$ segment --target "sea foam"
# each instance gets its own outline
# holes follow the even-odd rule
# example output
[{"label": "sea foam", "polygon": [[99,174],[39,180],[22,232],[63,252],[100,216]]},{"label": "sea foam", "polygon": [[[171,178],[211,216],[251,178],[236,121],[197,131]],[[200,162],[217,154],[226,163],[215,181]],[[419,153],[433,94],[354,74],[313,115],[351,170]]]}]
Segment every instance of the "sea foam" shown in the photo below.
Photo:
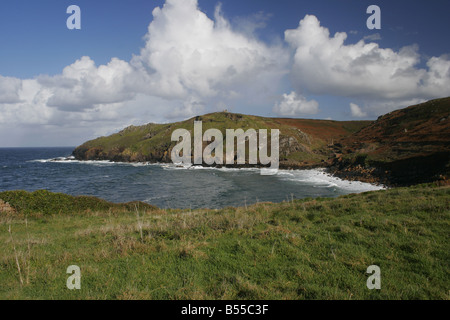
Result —
[{"label": "sea foam", "polygon": [[[281,169],[273,176],[278,179],[303,184],[309,185],[314,188],[331,188],[342,189],[351,192],[362,192],[378,190],[387,188],[384,186],[358,181],[350,181],[341,179],[333,176],[326,172],[326,169],[320,168],[319,169],[295,170],[285,170]],[[234,173],[238,172],[259,173],[260,169],[256,167],[248,168],[207,167],[197,165],[185,164],[138,162],[114,162],[107,160],[77,160],[71,156],[69,157],[61,157],[49,159],[43,159],[31,160],[31,162],[50,163],[73,163],[97,166],[114,166],[114,165],[139,167],[150,166],[158,166],[165,170],[208,170]]]}]

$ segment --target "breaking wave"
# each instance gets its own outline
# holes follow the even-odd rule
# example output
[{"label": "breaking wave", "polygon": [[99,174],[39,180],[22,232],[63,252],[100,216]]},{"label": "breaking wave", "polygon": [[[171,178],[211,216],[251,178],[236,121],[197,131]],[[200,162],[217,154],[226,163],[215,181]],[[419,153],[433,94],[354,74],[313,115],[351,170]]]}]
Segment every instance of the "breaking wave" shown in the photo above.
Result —
[{"label": "breaking wave", "polygon": [[[324,169],[290,170],[284,170],[280,169],[274,176],[278,179],[310,186],[314,188],[331,188],[344,190],[347,192],[364,192],[385,189],[384,185],[377,185],[365,182],[344,180],[331,175]],[[31,160],[31,162],[50,163],[72,163],[99,166],[131,166],[136,167],[157,166],[165,170],[204,170],[234,173],[243,172],[259,174],[261,169],[256,167],[250,168],[207,167],[197,165],[185,164],[138,162],[115,162],[107,160],[77,160],[72,156],[69,157],[60,157],[48,159],[43,159]]]}]

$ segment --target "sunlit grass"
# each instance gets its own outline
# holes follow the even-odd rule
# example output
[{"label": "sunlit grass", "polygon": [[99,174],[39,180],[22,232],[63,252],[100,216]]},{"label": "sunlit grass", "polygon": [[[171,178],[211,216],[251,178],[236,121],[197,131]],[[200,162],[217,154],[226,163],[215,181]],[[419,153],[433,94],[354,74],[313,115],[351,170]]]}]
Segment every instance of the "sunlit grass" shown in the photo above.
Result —
[{"label": "sunlit grass", "polygon": [[[332,199],[317,199],[295,200],[278,204],[260,203],[246,208],[227,208],[219,210],[163,210],[143,205],[115,205],[93,198],[76,198],[59,194],[42,193],[0,193],[0,198],[8,202],[19,211],[15,214],[0,214],[0,241],[2,245],[0,260],[0,298],[7,299],[363,299],[448,299],[450,287],[449,266],[450,188],[428,185],[371,192]],[[82,290],[72,290],[66,288],[66,270],[69,265],[80,265],[82,276]],[[374,264],[381,267],[382,290],[370,290],[366,288],[367,267]],[[52,200],[51,204],[46,203],[45,196]],[[47,209],[38,209],[44,203]],[[22,269],[18,274],[17,262]]]}]

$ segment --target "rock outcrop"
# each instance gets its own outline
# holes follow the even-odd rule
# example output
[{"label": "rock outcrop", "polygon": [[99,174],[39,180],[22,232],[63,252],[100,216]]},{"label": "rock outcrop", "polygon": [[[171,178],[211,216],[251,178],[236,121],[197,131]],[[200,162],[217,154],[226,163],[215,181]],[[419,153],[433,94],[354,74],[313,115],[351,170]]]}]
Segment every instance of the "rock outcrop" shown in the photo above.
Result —
[{"label": "rock outcrop", "polygon": [[334,157],[330,157],[329,165],[331,172],[342,178],[370,181],[374,180],[394,186],[405,186],[413,184],[431,182],[449,178],[450,172],[450,97],[429,101],[425,103],[394,111],[380,117],[370,125],[351,135],[339,140],[338,146],[333,146]]},{"label": "rock outcrop", "polygon": [[203,115],[181,122],[166,124],[150,124],[143,126],[130,126],[116,134],[89,141],[78,147],[73,152],[75,158],[81,160],[107,160],[119,162],[152,162],[171,163],[171,151],[177,142],[171,141],[171,135],[174,130],[182,128],[188,130],[193,138],[193,121],[203,121],[203,132],[211,128],[219,129],[225,138],[225,129],[280,129],[280,169],[295,169],[323,167],[328,168],[331,173],[346,179],[367,181],[399,186],[448,179],[450,175],[450,98],[443,98],[391,112],[380,117],[375,121],[337,121],[281,118],[268,118],[222,112]]}]

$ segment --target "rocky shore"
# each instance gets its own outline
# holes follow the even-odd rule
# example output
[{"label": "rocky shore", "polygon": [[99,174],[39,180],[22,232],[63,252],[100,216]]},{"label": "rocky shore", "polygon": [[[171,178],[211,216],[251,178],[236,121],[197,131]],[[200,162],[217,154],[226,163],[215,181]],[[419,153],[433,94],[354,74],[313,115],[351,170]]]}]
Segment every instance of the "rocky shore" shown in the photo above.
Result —
[{"label": "rocky shore", "polygon": [[374,162],[367,164],[356,163],[352,161],[344,159],[342,157],[331,159],[327,166],[329,173],[339,178],[352,181],[356,180],[366,182],[385,185],[385,186],[394,187],[408,186],[423,183],[435,182],[447,184],[450,158],[448,153],[444,152],[429,156],[408,158],[391,162]]},{"label": "rocky shore", "polygon": [[[294,119],[267,118],[223,112],[204,115],[180,122],[168,124],[150,124],[138,127],[131,126],[111,136],[98,138],[85,143],[74,150],[72,155],[78,160],[107,160],[117,162],[133,162],[172,163],[170,156],[172,148],[177,144],[171,140],[171,134],[175,129],[184,128],[192,131],[194,120],[202,120],[205,125],[217,128],[223,132],[228,128],[276,128],[280,130],[279,151],[280,156],[279,169],[303,169],[326,168],[330,174],[346,180],[355,180],[392,186],[408,186],[414,184],[449,180],[450,173],[450,97],[434,100],[388,113],[371,122]],[[259,167],[254,165],[225,165],[225,167]]]}]

